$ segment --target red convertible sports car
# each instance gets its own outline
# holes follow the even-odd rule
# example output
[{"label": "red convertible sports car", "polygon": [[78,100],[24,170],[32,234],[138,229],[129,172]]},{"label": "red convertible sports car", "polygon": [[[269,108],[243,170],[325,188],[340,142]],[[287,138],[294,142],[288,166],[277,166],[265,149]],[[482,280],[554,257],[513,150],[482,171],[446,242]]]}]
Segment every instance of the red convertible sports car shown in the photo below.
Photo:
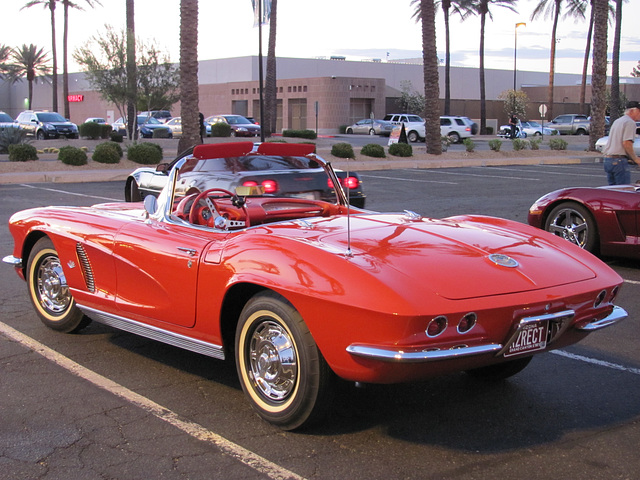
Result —
[{"label": "red convertible sports car", "polygon": [[640,258],[640,221],[638,215],[640,208],[640,187],[636,185],[620,185],[594,188],[590,187],[566,188],[549,193],[540,198],[530,207],[528,221],[530,225],[543,229],[567,240],[590,252],[604,256],[611,256],[633,258]]},{"label": "red convertible sports car", "polygon": [[[479,216],[459,216],[442,219],[424,218],[413,212],[375,213],[350,206],[330,164],[313,154],[314,145],[243,142],[197,146],[191,155],[175,163],[158,198],[149,196],[139,203],[113,203],[82,207],[35,208],[13,214],[9,226],[15,242],[13,254],[4,258],[26,282],[29,296],[41,321],[51,329],[76,333],[92,320],[218,359],[234,358],[240,382],[249,402],[262,418],[283,429],[294,429],[317,422],[329,409],[338,378],[352,382],[385,383],[407,382],[459,371],[486,378],[505,378],[525,368],[533,355],[579,342],[591,332],[625,319],[627,312],[613,304],[623,279],[599,259],[553,235],[518,222]],[[244,186],[233,192],[214,187],[203,191],[184,187],[183,176],[207,171],[209,163],[248,156],[291,157],[301,162],[311,159],[323,166],[336,188],[334,201],[264,195],[264,186]]]}]

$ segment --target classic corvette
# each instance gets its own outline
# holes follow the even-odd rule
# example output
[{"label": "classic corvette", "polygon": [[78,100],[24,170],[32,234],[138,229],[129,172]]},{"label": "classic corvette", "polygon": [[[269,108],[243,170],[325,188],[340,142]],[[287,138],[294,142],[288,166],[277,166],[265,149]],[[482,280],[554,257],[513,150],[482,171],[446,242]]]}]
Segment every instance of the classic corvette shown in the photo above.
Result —
[{"label": "classic corvette", "polygon": [[537,200],[530,208],[528,216],[528,224],[543,229],[567,240],[592,253],[607,256],[634,258],[640,258],[640,224],[637,217],[640,210],[640,185],[618,185],[616,186],[590,187],[578,187],[562,189],[547,194]]},{"label": "classic corvette", "polygon": [[[37,314],[46,326],[62,332],[77,332],[92,320],[218,359],[234,358],[242,387],[250,404],[263,419],[286,430],[310,425],[327,413],[338,379],[367,383],[399,383],[460,371],[491,379],[507,378],[525,368],[533,355],[578,342],[590,333],[626,318],[626,312],[614,304],[622,280],[613,270],[591,254],[551,234],[518,222],[479,216],[459,216],[442,219],[423,218],[415,212],[379,213],[351,207],[330,164],[314,154],[312,145],[244,142],[196,146],[192,154],[175,163],[159,197],[147,196],[143,202],[98,204],[90,207],[45,207],[16,212],[8,225],[15,241],[13,254],[4,258],[27,283],[28,294]],[[335,201],[265,195],[263,186],[240,186],[234,193],[217,187],[205,190],[184,187],[183,176],[206,171],[211,163],[245,157],[290,157],[300,162],[312,160],[322,166],[335,186]]]},{"label": "classic corvette", "polygon": [[[274,156],[244,156],[230,159],[221,159],[206,166],[207,170],[194,172],[190,175],[183,175],[184,182],[201,189],[217,187],[232,191],[238,186],[264,185],[266,193],[275,195],[327,200],[334,198],[333,186],[320,166],[311,159],[300,159],[300,157]],[[141,167],[130,174],[125,183],[125,200],[136,202],[142,200],[148,195],[157,196],[168,181],[168,174],[175,163],[184,157],[192,154],[193,148],[182,153],[170,164],[160,164],[157,168]],[[350,204],[364,209],[366,197],[363,191],[361,179],[357,173],[335,170],[343,188],[347,189]]]}]

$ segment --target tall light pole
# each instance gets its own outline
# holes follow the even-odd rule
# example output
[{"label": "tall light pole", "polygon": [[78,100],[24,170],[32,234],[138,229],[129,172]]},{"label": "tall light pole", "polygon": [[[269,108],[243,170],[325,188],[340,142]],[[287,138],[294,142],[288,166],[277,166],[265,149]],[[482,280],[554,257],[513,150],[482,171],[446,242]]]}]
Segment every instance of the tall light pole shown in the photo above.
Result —
[{"label": "tall light pole", "polygon": [[516,78],[517,66],[516,68],[517,62],[517,31],[518,27],[522,26],[526,26],[526,23],[522,22],[520,22],[515,24],[515,30],[514,51],[514,62],[513,83],[513,90],[516,91]]}]

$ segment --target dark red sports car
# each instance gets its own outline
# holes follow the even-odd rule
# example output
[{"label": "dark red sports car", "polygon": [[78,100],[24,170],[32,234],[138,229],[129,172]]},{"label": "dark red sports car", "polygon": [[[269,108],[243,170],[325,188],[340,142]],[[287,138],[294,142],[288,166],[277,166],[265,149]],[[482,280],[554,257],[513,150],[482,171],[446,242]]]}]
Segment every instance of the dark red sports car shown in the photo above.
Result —
[{"label": "dark red sports car", "polygon": [[631,258],[640,258],[640,234],[639,224],[640,186],[630,185],[568,188],[548,193],[536,201],[530,208],[528,218],[529,224],[555,234],[595,254]]}]

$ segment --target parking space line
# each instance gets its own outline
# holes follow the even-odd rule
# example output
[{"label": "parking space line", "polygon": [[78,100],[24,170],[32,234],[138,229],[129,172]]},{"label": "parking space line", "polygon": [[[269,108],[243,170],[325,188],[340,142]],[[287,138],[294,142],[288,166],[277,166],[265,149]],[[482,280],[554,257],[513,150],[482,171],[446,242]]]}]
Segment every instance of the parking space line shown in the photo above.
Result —
[{"label": "parking space line", "polygon": [[115,199],[107,197],[96,196],[62,190],[49,188],[45,188],[33,185],[27,184],[21,184],[20,186],[34,189],[48,191],[56,193],[61,193],[76,196],[88,198],[95,198],[95,199],[111,201],[116,202],[122,202],[122,199]]},{"label": "parking space line", "polygon": [[[493,175],[489,174],[485,175],[470,173],[449,171],[449,169],[439,169],[403,169],[406,171],[416,172],[417,171],[422,172],[435,173],[444,175],[461,176],[467,176],[485,178],[499,178],[513,180],[517,180],[540,181],[539,178],[524,177],[506,176]],[[483,169],[488,172],[491,171],[487,169],[494,167],[462,167],[465,168],[474,168]],[[541,172],[534,172],[539,174]],[[456,169],[460,171],[460,168]]]},{"label": "parking space line", "polygon": [[[539,170],[535,171],[533,170],[529,170],[518,168],[511,168],[513,169],[502,167],[496,167],[492,166],[488,167],[476,167],[474,166],[469,168],[480,169],[486,169],[488,168],[492,170],[499,170],[514,171],[528,173],[534,173],[539,174],[542,172]],[[602,173],[596,174],[576,173],[572,171],[571,176],[593,177],[604,178]],[[508,177],[511,178],[516,178],[514,177]]]},{"label": "parking space line", "polygon": [[596,365],[637,375],[640,375],[640,369],[636,368],[628,367],[621,365],[580,355],[570,353],[563,350],[552,350],[550,353],[591,364]]},{"label": "parking space line", "polygon": [[194,438],[211,444],[220,449],[222,453],[231,457],[272,479],[289,479],[304,480],[304,478],[234,443],[196,423],[182,418],[176,413],[79,364],[30,337],[16,330],[0,321],[0,333],[17,342],[65,369],[71,373],[117,396],[181,430]]},{"label": "parking space line", "polygon": [[361,173],[360,176],[366,178],[375,178],[389,180],[394,180],[410,182],[427,183],[433,183],[453,185],[457,185],[460,183],[456,182],[440,181],[432,180],[410,179],[403,178],[399,177],[394,177],[378,175],[364,174]]}]

